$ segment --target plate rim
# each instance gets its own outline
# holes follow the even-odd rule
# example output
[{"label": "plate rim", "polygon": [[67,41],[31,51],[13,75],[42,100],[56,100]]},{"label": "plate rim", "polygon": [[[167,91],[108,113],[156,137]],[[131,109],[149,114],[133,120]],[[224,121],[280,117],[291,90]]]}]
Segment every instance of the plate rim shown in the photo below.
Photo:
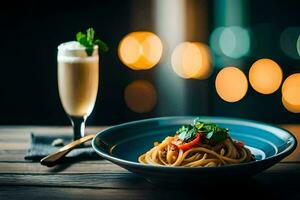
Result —
[{"label": "plate rim", "polygon": [[[200,115],[198,116],[189,115],[185,116],[171,116],[159,117],[136,120],[115,125],[98,132],[92,141],[92,146],[95,152],[105,159],[110,161],[114,163],[119,163],[123,165],[147,169],[165,170],[163,169],[172,170],[200,170],[198,169],[205,170],[221,169],[230,168],[234,168],[243,166],[247,165],[255,165],[255,164],[267,162],[276,158],[280,160],[291,154],[296,148],[298,143],[296,137],[289,131],[277,125],[272,124],[248,119],[231,117],[217,116],[206,116]],[[278,131],[283,132],[289,136],[289,141],[293,143],[285,149],[283,151],[264,159],[250,162],[246,163],[242,163],[229,165],[225,165],[216,167],[191,167],[175,166],[153,165],[149,165],[137,162],[135,162],[119,158],[109,154],[97,147],[96,142],[96,138],[98,138],[100,134],[106,131],[111,131],[111,130],[120,128],[120,127],[133,125],[137,123],[142,123],[154,121],[168,120],[172,119],[176,120],[192,118],[193,119],[198,118],[196,117],[208,119],[231,121],[249,123],[256,126],[258,125],[264,127],[277,129]]]}]

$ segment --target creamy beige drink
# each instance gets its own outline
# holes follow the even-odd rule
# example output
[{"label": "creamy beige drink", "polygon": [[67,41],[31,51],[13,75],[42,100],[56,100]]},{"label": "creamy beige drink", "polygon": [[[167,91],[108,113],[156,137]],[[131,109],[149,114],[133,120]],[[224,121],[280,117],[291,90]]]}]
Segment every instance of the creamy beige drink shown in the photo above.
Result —
[{"label": "creamy beige drink", "polygon": [[92,112],[96,99],[98,89],[99,75],[99,65],[98,46],[95,46],[92,56],[88,56],[85,51],[85,47],[80,45],[78,42],[73,41],[59,45],[58,50],[58,54],[57,58],[58,64],[58,85],[60,98],[63,106],[65,110],[70,116],[77,117],[86,117]]}]

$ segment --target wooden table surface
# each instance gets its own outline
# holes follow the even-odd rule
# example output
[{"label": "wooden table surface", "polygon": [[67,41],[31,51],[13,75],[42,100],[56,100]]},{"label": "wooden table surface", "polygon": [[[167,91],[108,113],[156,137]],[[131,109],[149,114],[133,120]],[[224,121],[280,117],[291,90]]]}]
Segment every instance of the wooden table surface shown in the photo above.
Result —
[{"label": "wooden table surface", "polygon": [[[242,180],[234,181],[226,181],[222,180],[218,183],[206,183],[205,180],[197,185],[191,185],[177,187],[166,185],[153,185],[149,183],[142,178],[123,169],[105,160],[83,161],[66,164],[62,164],[53,168],[49,168],[42,166],[37,162],[32,162],[24,160],[24,154],[29,146],[30,132],[35,132],[54,135],[64,133],[72,133],[70,127],[47,127],[25,126],[2,126],[0,129],[0,199],[70,199],[151,199],[180,199],[192,197],[198,199],[225,198],[238,199],[263,197],[269,199],[300,199],[300,148],[298,147],[293,154],[281,162],[260,174],[254,177]],[[281,126],[290,131],[299,139],[300,137],[300,125],[283,125]],[[87,133],[95,133],[105,127],[91,127],[87,129]]]}]

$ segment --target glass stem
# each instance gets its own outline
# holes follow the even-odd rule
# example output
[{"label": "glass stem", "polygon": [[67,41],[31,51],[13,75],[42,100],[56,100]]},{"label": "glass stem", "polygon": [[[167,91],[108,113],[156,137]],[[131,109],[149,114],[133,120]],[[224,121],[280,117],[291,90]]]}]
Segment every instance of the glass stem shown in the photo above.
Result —
[{"label": "glass stem", "polygon": [[73,127],[74,137],[73,139],[75,140],[80,139],[80,138],[85,136],[85,122],[87,117],[86,116],[80,117],[78,117],[70,116],[70,119]]}]

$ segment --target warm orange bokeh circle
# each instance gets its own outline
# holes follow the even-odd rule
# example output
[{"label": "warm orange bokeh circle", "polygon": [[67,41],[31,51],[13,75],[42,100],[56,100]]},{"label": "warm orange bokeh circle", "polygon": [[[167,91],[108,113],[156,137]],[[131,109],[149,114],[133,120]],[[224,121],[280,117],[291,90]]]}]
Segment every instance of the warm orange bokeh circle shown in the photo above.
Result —
[{"label": "warm orange bokeh circle", "polygon": [[255,90],[260,93],[265,94],[270,94],[276,91],[280,87],[282,80],[283,73],[279,65],[274,61],[270,59],[258,59],[251,67],[249,73],[249,81],[254,90]]},{"label": "warm orange bokeh circle", "polygon": [[123,64],[134,70],[146,70],[151,68],[155,66],[159,61],[162,55],[163,48],[161,40],[158,36],[151,32],[132,32],[125,36],[121,41],[119,45],[118,50],[119,57]]},{"label": "warm orange bokeh circle", "polygon": [[219,96],[224,100],[228,102],[236,102],[242,99],[245,95],[248,89],[248,82],[246,77],[244,73],[239,69],[231,66],[232,67],[226,67],[221,70],[218,74],[216,78],[215,83],[216,90]]},{"label": "warm orange bokeh circle", "polygon": [[290,112],[299,113],[300,113],[300,73],[296,73],[291,75],[284,81],[284,82],[282,86],[282,102],[286,109],[290,111]]},{"label": "warm orange bokeh circle", "polygon": [[157,93],[154,87],[149,81],[143,80],[136,80],[129,84],[126,88],[124,92],[124,96],[125,102],[128,108],[134,112],[139,113],[146,113],[151,111],[155,106],[157,102]]},{"label": "warm orange bokeh circle", "polygon": [[212,61],[209,47],[206,45],[202,43],[196,42],[184,42],[177,45],[172,54],[171,58],[171,62],[174,72],[179,76],[186,79],[191,79],[189,78],[198,79],[204,79],[208,78],[212,71]]}]

